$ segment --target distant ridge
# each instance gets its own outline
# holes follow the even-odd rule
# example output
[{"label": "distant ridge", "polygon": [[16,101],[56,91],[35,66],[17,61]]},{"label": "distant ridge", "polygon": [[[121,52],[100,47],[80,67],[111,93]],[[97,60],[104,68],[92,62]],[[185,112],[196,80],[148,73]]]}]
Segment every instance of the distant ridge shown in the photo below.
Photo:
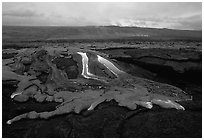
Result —
[{"label": "distant ridge", "polygon": [[162,28],[164,29],[155,28],[151,28],[131,27],[109,26],[78,26],[80,27],[72,26],[74,27],[68,26],[3,26],[2,29],[2,38],[3,42],[8,42],[31,41],[37,41],[60,40],[80,40],[78,39],[87,40],[100,40],[123,39],[133,39],[152,40],[197,40],[201,41],[202,39],[202,31],[184,30],[178,30],[170,29]]}]

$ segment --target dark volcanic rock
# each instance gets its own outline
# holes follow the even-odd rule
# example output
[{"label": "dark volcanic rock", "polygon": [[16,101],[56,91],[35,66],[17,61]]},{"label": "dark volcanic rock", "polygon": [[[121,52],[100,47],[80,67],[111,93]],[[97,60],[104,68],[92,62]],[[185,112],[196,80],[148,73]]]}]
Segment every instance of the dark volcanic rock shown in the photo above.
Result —
[{"label": "dark volcanic rock", "polygon": [[194,50],[188,49],[174,49],[154,48],[149,48],[141,49],[143,48],[130,49],[110,48],[112,49],[99,50],[108,54],[109,54],[109,57],[115,59],[122,61],[128,62],[128,61],[142,66],[148,69],[148,68],[154,70],[165,69],[179,73],[183,73],[191,71],[197,71],[201,72],[202,70],[202,52]]},{"label": "dark volcanic rock", "polygon": [[187,137],[201,137],[202,125],[200,122],[202,122],[202,117],[201,117],[199,112],[195,112],[187,111],[184,112],[175,110],[170,110],[166,111],[162,110],[160,111],[154,112],[150,111],[147,113],[139,114],[134,116],[125,122],[122,133],[122,137],[143,137],[150,138],[154,137],[162,138],[166,137],[170,138]]},{"label": "dark volcanic rock", "polygon": [[76,63],[73,59],[69,58],[57,58],[55,59],[54,59],[53,63],[56,64],[57,68],[62,69],[60,70],[65,70],[66,73],[69,79],[73,79],[77,78],[78,74],[79,74],[78,70],[77,61]]}]

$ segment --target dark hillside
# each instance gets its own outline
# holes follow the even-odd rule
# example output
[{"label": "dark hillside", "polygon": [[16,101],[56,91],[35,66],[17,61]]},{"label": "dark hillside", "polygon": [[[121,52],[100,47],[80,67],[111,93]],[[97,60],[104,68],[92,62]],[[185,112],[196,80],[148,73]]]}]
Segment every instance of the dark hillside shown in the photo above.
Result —
[{"label": "dark hillside", "polygon": [[3,43],[6,42],[32,41],[36,41],[36,40],[40,41],[51,40],[99,40],[122,39],[132,39],[155,40],[196,40],[200,41],[202,38],[202,31],[195,31],[181,30],[163,29],[149,28],[129,27],[107,26],[95,26],[73,27],[45,27],[47,26],[41,27],[37,27],[9,26],[3,26],[2,29]]}]

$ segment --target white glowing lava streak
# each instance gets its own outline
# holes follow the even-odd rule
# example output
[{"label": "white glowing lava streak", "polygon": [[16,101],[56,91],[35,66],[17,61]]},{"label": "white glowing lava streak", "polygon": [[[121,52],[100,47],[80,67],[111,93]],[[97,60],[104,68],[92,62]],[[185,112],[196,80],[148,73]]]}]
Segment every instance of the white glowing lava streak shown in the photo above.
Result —
[{"label": "white glowing lava streak", "polygon": [[82,56],[82,63],[83,67],[82,72],[82,76],[83,76],[88,79],[94,79],[99,80],[99,77],[93,74],[88,71],[88,58],[86,54],[87,53],[80,52],[76,52]]},{"label": "white glowing lava streak", "polygon": [[125,73],[119,69],[112,63],[108,60],[98,55],[97,54],[98,60],[101,64],[102,64],[107,68],[114,74],[118,77],[118,74],[123,73]]},{"label": "white glowing lava streak", "polygon": [[21,95],[23,92],[23,91],[21,92],[17,92],[11,93],[13,94],[10,96],[12,100],[15,96]]}]

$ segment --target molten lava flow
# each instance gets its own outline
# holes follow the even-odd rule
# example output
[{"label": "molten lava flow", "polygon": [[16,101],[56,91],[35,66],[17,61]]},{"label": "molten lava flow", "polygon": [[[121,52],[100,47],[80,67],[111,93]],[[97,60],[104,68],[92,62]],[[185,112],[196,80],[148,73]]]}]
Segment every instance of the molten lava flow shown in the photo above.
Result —
[{"label": "molten lava flow", "polygon": [[[89,79],[101,80],[104,81],[104,78],[102,77],[100,77],[89,72],[89,68],[88,63],[89,58],[88,58],[86,53],[80,52],[76,52],[82,56],[82,63],[83,67],[81,75],[86,78]],[[108,60],[98,55],[97,56],[98,63],[99,61],[102,64],[109,70],[117,77],[119,77],[120,72],[121,73],[125,73],[119,69],[112,63]]]},{"label": "molten lava flow", "polygon": [[102,64],[107,68],[114,74],[118,77],[119,77],[118,74],[123,73],[124,73],[124,72],[120,70],[112,63],[106,59],[98,55],[97,54],[98,60],[101,64]]},{"label": "molten lava flow", "polygon": [[97,77],[97,76],[93,74],[88,71],[88,58],[86,54],[87,53],[80,52],[76,52],[82,56],[82,61],[83,67],[82,72],[82,76],[85,76],[83,77],[90,79],[88,78],[99,79],[95,77]]},{"label": "molten lava flow", "polygon": [[81,75],[85,78],[89,79],[93,79],[105,82],[106,83],[107,83],[106,79],[103,77],[95,75],[89,72],[88,59],[90,58],[88,58],[86,53],[80,52],[76,52],[82,56],[82,64],[83,66]]},{"label": "molten lava flow", "polygon": [[22,91],[20,92],[16,92],[12,93],[11,97],[10,95],[11,99],[12,99],[16,96],[20,95],[24,92]]}]

